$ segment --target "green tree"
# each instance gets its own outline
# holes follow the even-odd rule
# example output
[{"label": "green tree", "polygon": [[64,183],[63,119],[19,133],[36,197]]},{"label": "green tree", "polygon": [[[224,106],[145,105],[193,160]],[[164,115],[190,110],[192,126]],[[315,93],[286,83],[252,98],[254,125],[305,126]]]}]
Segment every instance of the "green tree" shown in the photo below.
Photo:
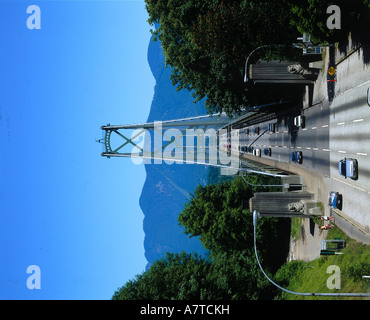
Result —
[{"label": "green tree", "polygon": [[149,23],[157,28],[152,32],[155,40],[160,39],[164,53],[166,64],[172,67],[172,80],[177,90],[186,89],[193,92],[196,101],[206,97],[206,106],[210,114],[225,111],[230,115],[235,111],[240,111],[241,107],[256,103],[257,100],[261,102],[271,102],[270,98],[266,99],[266,95],[256,97],[256,92],[251,84],[245,85],[243,81],[245,60],[251,51],[260,45],[291,44],[297,37],[296,29],[289,24],[288,7],[283,3],[269,2],[258,0],[230,1],[206,0],[146,0],[146,7],[149,14]]},{"label": "green tree", "polygon": [[[185,233],[191,236],[199,236],[204,246],[210,250],[211,254],[206,260],[196,254],[180,253],[167,253],[165,257],[154,262],[149,269],[128,282],[115,292],[112,299],[122,300],[133,299],[162,299],[166,300],[175,299],[184,300],[193,299],[273,299],[277,293],[275,288],[264,276],[260,270],[254,255],[252,215],[249,211],[242,208],[242,200],[248,201],[255,191],[272,191],[274,189],[258,186],[262,184],[278,184],[279,179],[253,175],[249,175],[246,182],[240,177],[230,181],[205,187],[199,186],[179,217],[179,221],[185,229]],[[278,259],[277,252],[285,259],[285,255],[280,253],[281,247],[288,248],[282,240],[289,235],[289,226],[286,219],[262,218],[259,223],[257,235],[259,243],[259,256],[264,265],[264,270],[271,275],[281,266],[282,261]]]},{"label": "green tree", "polygon": [[[359,0],[355,1],[341,0],[283,0],[290,9],[291,17],[291,23],[296,26],[301,33],[307,33],[311,35],[314,41],[321,43],[325,42],[330,43],[334,43],[340,41],[346,41],[347,37],[350,32],[361,32],[368,29],[370,21],[370,0]],[[326,26],[327,19],[331,15],[326,12],[329,5],[336,5],[340,8],[341,14],[341,28],[331,30]]]},{"label": "green tree", "polygon": [[[191,237],[198,235],[205,248],[211,250],[213,255],[220,253],[230,253],[235,251],[246,250],[254,256],[254,252],[250,250],[254,247],[253,238],[253,221],[251,212],[243,208],[242,204],[248,204],[249,200],[256,191],[276,191],[281,189],[266,187],[262,187],[259,185],[274,185],[279,184],[280,179],[257,175],[247,175],[247,184],[240,176],[232,181],[219,184],[203,186],[198,186],[190,200],[185,206],[178,218],[179,222],[184,228],[184,232]],[[259,248],[261,252],[261,256],[270,270],[275,271],[280,265],[285,257],[283,252],[288,246],[289,236],[290,220],[267,217],[259,220],[256,237],[259,244]]]},{"label": "green tree", "polygon": [[165,258],[156,260],[148,270],[129,281],[115,292],[112,298],[114,300],[144,300],[148,299],[153,300],[177,300],[200,299],[213,299],[217,297],[213,296],[215,292],[209,276],[210,275],[211,263],[196,254],[189,254],[182,252],[180,253],[167,253]]},{"label": "green tree", "polygon": [[190,300],[247,299],[251,300],[260,299],[272,299],[275,294],[275,291],[272,286],[259,270],[254,260],[247,251],[241,251],[230,253],[221,253],[213,257],[212,261],[204,259],[194,253],[190,254],[183,252],[176,254],[167,253],[165,257],[154,262],[150,269],[137,276],[118,289],[114,294],[112,300]]}]

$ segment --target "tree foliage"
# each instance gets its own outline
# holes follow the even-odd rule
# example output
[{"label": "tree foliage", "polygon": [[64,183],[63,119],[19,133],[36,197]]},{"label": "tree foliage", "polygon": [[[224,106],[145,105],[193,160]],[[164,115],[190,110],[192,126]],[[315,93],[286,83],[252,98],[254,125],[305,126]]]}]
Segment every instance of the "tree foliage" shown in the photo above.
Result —
[{"label": "tree foliage", "polygon": [[[205,259],[194,253],[167,253],[166,257],[155,261],[148,270],[129,281],[115,292],[113,299],[273,299],[276,293],[275,289],[260,271],[254,256],[252,214],[247,210],[242,208],[242,198],[246,201],[257,191],[266,191],[266,187],[260,187],[255,185],[268,184],[276,184],[276,179],[252,175],[247,178],[248,184],[241,177],[228,182],[197,188],[192,198],[179,216],[179,221],[184,228],[186,233],[191,236],[199,236],[204,246],[210,250],[210,256]],[[257,231],[259,255],[264,264],[264,270],[273,274],[283,262],[281,258],[285,259],[284,252],[278,251],[287,246],[282,239],[289,237],[289,221],[265,218],[259,221],[260,226]]]},{"label": "tree foliage", "polygon": [[165,257],[155,261],[147,271],[135,277],[135,279],[129,281],[115,292],[113,296],[113,300],[144,300],[148,299],[153,300],[172,300],[177,299],[179,300],[216,298],[209,294],[213,292],[211,289],[211,282],[209,278],[211,264],[196,254],[189,254],[182,252],[177,254],[167,253]]},{"label": "tree foliage", "polygon": [[211,114],[224,111],[231,115],[233,111],[239,111],[242,106],[246,106],[256,101],[256,96],[250,85],[246,86],[243,81],[245,60],[253,49],[261,45],[290,44],[297,37],[296,29],[289,24],[288,7],[282,3],[253,0],[236,1],[198,0],[146,0],[146,7],[149,14],[149,23],[157,28],[152,31],[155,40],[160,40],[164,51],[166,64],[172,66],[172,81],[178,90],[185,89],[192,91],[196,101],[206,97],[206,106]]},{"label": "tree foliage", "polygon": [[[247,175],[248,184],[240,177],[228,182],[204,186],[198,186],[189,202],[185,205],[184,210],[180,213],[178,218],[179,222],[184,228],[184,232],[191,237],[198,235],[205,248],[210,249],[213,255],[220,253],[253,249],[253,224],[252,213],[243,207],[248,206],[249,200],[255,192],[271,191],[278,190],[271,187],[263,187],[260,185],[278,185],[279,179],[256,175]],[[289,233],[290,222],[286,219],[268,218],[264,218],[259,221],[256,235],[262,258],[272,270],[276,270],[274,264],[279,264],[279,255],[281,255],[281,245],[285,235]]]},{"label": "tree foliage", "polygon": [[[284,0],[290,10],[291,18],[291,23],[296,26],[301,33],[307,33],[311,35],[314,41],[321,43],[325,42],[332,43],[345,40],[350,32],[361,32],[368,29],[370,22],[370,0],[364,0],[351,1],[345,0],[307,0],[303,1],[299,0]],[[329,29],[326,24],[327,20],[331,13],[327,13],[327,8],[331,5],[339,6],[341,15],[341,29]]]}]

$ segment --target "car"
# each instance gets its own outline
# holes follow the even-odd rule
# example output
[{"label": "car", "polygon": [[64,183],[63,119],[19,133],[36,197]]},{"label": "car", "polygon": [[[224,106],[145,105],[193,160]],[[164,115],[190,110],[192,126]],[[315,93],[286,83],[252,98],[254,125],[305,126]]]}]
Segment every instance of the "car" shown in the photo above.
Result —
[{"label": "car", "polygon": [[249,128],[246,128],[246,133],[245,131],[246,135],[249,135]]},{"label": "car", "polygon": [[269,123],[268,126],[268,131],[271,133],[275,133],[276,124],[274,123]]},{"label": "car", "polygon": [[248,153],[254,153],[253,150],[254,152],[254,147],[250,146],[248,146],[247,149]]},{"label": "car", "polygon": [[291,153],[291,159],[292,161],[297,163],[302,164],[303,158],[302,151],[296,151]]},{"label": "car", "polygon": [[341,210],[342,208],[342,195],[337,192],[331,191],[329,194],[328,203],[332,208]]},{"label": "car", "polygon": [[254,148],[253,154],[258,157],[261,157],[261,149],[257,149],[259,148],[255,149]]},{"label": "car", "polygon": [[370,86],[367,91],[367,102],[370,107]]},{"label": "car", "polygon": [[260,127],[255,127],[254,129],[254,133],[258,135],[260,131],[259,128]]},{"label": "car", "polygon": [[348,177],[354,180],[357,180],[358,178],[358,163],[356,159],[350,158],[345,158],[341,160],[340,160],[338,164],[339,170],[339,174],[345,177],[346,178]]},{"label": "car", "polygon": [[265,148],[264,150],[264,154],[268,156],[271,156],[271,148]]},{"label": "car", "polygon": [[299,115],[294,118],[294,125],[299,128],[299,127],[304,128],[305,128],[305,117],[303,115]]}]

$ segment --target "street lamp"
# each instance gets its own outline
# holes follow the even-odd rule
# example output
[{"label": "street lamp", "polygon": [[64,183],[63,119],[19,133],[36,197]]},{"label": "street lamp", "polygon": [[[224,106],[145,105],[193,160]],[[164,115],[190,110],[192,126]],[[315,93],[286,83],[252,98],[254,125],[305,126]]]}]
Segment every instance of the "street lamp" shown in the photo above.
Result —
[{"label": "street lamp", "polygon": [[273,44],[269,44],[271,45],[263,45],[256,48],[249,54],[246,60],[244,74],[244,83],[247,83],[249,79],[248,78],[248,63],[250,58],[253,54],[255,52],[263,48],[270,47],[285,47],[296,48],[296,46],[292,45],[283,45],[279,44],[275,45]]},{"label": "street lamp", "polygon": [[328,296],[345,297],[343,296],[352,297],[370,297],[370,293],[305,293],[295,292],[284,288],[277,284],[272,280],[268,277],[268,276],[264,271],[260,263],[257,252],[256,243],[256,229],[258,218],[260,218],[260,213],[255,210],[253,212],[254,240],[254,245],[255,255],[259,266],[262,272],[267,279],[273,284],[280,289],[288,293],[297,295],[308,296]]}]

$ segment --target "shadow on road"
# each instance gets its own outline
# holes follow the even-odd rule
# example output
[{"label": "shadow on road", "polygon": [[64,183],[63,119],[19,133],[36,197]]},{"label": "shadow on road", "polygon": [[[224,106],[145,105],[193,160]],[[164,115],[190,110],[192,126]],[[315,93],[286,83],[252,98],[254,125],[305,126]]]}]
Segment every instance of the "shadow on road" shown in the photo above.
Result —
[{"label": "shadow on road", "polygon": [[[352,42],[352,47],[357,48],[361,47],[363,51],[363,61],[365,65],[366,65],[370,64],[370,41],[368,33],[368,26],[362,30],[358,31],[352,32],[351,36]],[[344,41],[340,41],[338,47],[340,53],[346,55],[348,52],[348,48],[349,42],[348,38]],[[360,52],[360,51],[356,52],[359,56]]]},{"label": "shadow on road", "polygon": [[315,223],[312,218],[311,220],[310,218],[310,227],[309,225],[310,230],[310,234],[313,236],[314,236],[315,230]]}]

